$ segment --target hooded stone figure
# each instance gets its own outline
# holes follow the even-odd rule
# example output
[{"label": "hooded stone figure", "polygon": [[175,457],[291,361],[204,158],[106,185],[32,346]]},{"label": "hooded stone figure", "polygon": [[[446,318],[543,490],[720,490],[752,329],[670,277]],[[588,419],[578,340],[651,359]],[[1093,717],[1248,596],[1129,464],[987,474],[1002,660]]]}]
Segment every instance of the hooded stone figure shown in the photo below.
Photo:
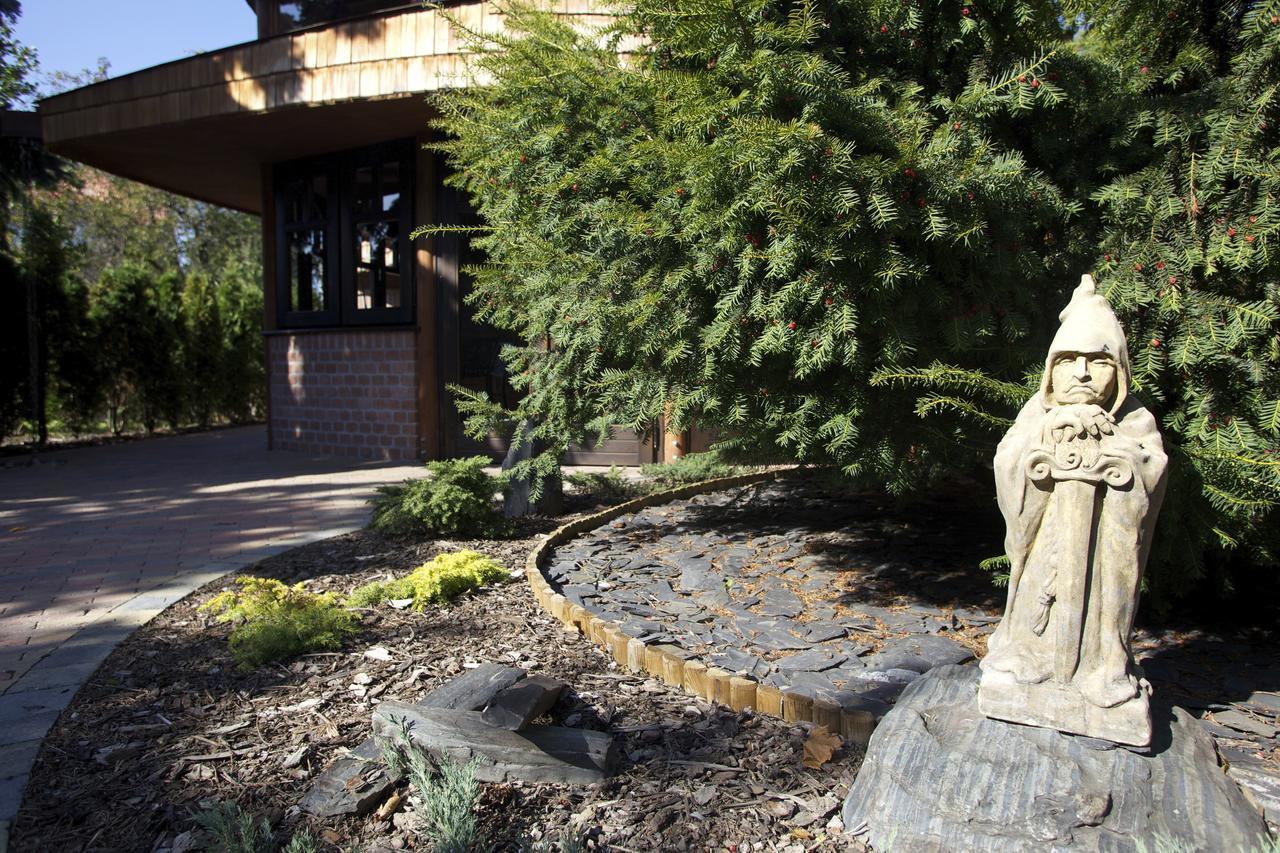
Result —
[{"label": "hooded stone figure", "polygon": [[997,449],[995,463],[998,503],[1007,525],[1005,548],[1011,564],[1005,615],[989,642],[979,694],[979,707],[987,716],[1140,745],[1150,742],[1149,687],[1132,659],[1129,641],[1144,566],[1165,486],[1166,457],[1153,415],[1128,393],[1130,367],[1124,332],[1105,298],[1097,294],[1092,278],[1085,275],[1060,317],[1061,324],[1048,353],[1040,391],[1027,402]]}]

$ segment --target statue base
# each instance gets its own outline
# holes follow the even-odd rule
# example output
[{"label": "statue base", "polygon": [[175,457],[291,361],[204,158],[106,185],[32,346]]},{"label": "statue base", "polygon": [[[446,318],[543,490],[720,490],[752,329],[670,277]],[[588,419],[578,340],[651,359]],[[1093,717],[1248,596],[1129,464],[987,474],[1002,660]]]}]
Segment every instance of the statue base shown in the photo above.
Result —
[{"label": "statue base", "polygon": [[1267,829],[1262,817],[1220,767],[1213,741],[1197,721],[1181,709],[1153,704],[1153,737],[1149,749],[1139,752],[1099,740],[985,718],[978,708],[979,669],[971,666],[940,666],[914,681],[874,731],[861,767],[843,807],[844,826],[875,849],[929,853],[1081,850],[1129,853],[1170,848],[1212,851],[1266,849]]},{"label": "statue base", "polygon": [[1032,684],[1019,683],[1010,672],[983,670],[978,695],[978,708],[983,715],[998,720],[1059,730],[1063,732],[1097,738],[1135,747],[1146,747],[1151,743],[1152,729],[1148,686],[1143,682],[1137,697],[1110,708],[1101,708],[1085,699],[1073,685],[1049,681]]}]

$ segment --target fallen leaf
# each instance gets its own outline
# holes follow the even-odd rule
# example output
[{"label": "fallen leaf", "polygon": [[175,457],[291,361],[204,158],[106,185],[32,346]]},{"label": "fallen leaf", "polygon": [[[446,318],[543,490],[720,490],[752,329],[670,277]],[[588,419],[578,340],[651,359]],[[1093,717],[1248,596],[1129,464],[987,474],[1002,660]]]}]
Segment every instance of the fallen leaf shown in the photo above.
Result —
[{"label": "fallen leaf", "polygon": [[838,735],[831,733],[824,725],[818,725],[810,733],[804,744],[804,757],[802,762],[804,766],[813,769],[817,769],[830,760],[835,751],[842,746],[842,740]]},{"label": "fallen leaf", "polygon": [[387,820],[391,815],[397,811],[403,801],[402,795],[397,792],[393,792],[389,798],[377,809],[376,814],[377,819],[382,820]]},{"label": "fallen leaf", "polygon": [[380,646],[376,646],[368,649],[364,652],[364,656],[371,659],[384,662],[390,661],[392,656],[388,649]]}]

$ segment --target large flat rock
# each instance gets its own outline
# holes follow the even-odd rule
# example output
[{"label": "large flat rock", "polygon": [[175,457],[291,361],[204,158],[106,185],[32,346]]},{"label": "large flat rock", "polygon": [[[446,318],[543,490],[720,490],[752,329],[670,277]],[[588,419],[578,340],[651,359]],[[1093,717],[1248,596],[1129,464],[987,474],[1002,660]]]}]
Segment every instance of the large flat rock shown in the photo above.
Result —
[{"label": "large flat rock", "polygon": [[530,726],[518,732],[488,725],[478,712],[414,705],[391,700],[380,703],[373,714],[374,737],[398,743],[397,734],[407,722],[412,746],[425,750],[435,759],[445,758],[461,764],[476,761],[476,779],[491,782],[514,780],[576,784],[590,784],[601,781],[613,772],[617,765],[619,753],[613,738],[605,732],[549,726]]},{"label": "large flat rock", "polygon": [[1059,732],[987,719],[977,709],[978,672],[975,667],[940,666],[913,681],[873,734],[864,763],[844,805],[843,822],[851,829],[865,822],[873,848],[930,853],[949,851],[1130,851],[1168,849],[1173,842],[1195,851],[1250,851],[1266,837],[1265,823],[1220,766],[1213,744],[1194,718],[1181,709],[1155,709],[1155,741],[1146,753]]}]

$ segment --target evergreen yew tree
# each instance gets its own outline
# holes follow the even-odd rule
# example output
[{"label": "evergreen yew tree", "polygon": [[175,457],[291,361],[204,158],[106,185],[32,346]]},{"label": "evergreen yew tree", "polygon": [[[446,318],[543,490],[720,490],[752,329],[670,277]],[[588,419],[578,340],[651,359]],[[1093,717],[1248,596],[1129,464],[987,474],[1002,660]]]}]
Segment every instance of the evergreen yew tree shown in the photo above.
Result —
[{"label": "evergreen yew tree", "polygon": [[[474,270],[473,303],[482,319],[518,333],[526,344],[506,350],[512,382],[524,395],[516,412],[504,412],[480,394],[454,389],[473,432],[528,419],[544,452],[530,464],[549,477],[565,444],[620,423],[643,429],[659,417],[721,428],[739,452],[832,464],[903,492],[941,473],[973,470],[1035,387],[1058,313],[1082,272],[1094,270],[1135,335],[1139,390],[1153,402],[1191,492],[1244,497],[1246,510],[1193,501],[1169,514],[1180,527],[1158,560],[1157,577],[1193,574],[1215,528],[1238,540],[1276,504],[1274,469],[1262,465],[1275,438],[1275,290],[1260,267],[1249,267],[1253,290],[1225,280],[1202,288],[1181,248],[1174,293],[1203,292],[1202,308],[1189,309],[1155,287],[1156,249],[1139,247],[1176,196],[1170,129],[1143,106],[1155,97],[1125,49],[1102,32],[1064,27],[1059,4],[1018,1],[964,4],[953,0],[694,0],[676,5],[638,0],[605,33],[583,32],[545,13],[510,6],[505,35],[474,37],[476,85],[440,97],[442,148],[485,225],[473,237],[488,259]],[[1237,388],[1233,399],[1248,399],[1257,443],[1250,453],[1200,454],[1187,408],[1211,388]],[[1181,345],[1170,323],[1194,325],[1192,309],[1233,339]],[[1168,299],[1161,332],[1151,332],[1157,299]],[[1161,179],[1171,187],[1157,204],[1144,199]],[[1094,9],[1071,10],[1086,29]],[[1222,197],[1241,192],[1224,175]],[[1138,345],[1163,333],[1161,347]],[[1233,454],[1259,470],[1223,460]]]},{"label": "evergreen yew tree", "polygon": [[1139,391],[1159,416],[1171,453],[1171,483],[1152,560],[1167,570],[1155,579],[1179,593],[1208,566],[1227,587],[1243,571],[1275,563],[1280,546],[1280,298],[1280,131],[1280,3],[1214,2],[1165,3],[1148,0],[1097,0],[1067,6],[1090,24],[1085,46],[1122,81],[1126,116],[1117,129],[1130,158],[1093,197],[1103,218],[1096,265],[1111,300],[1124,317]]}]

